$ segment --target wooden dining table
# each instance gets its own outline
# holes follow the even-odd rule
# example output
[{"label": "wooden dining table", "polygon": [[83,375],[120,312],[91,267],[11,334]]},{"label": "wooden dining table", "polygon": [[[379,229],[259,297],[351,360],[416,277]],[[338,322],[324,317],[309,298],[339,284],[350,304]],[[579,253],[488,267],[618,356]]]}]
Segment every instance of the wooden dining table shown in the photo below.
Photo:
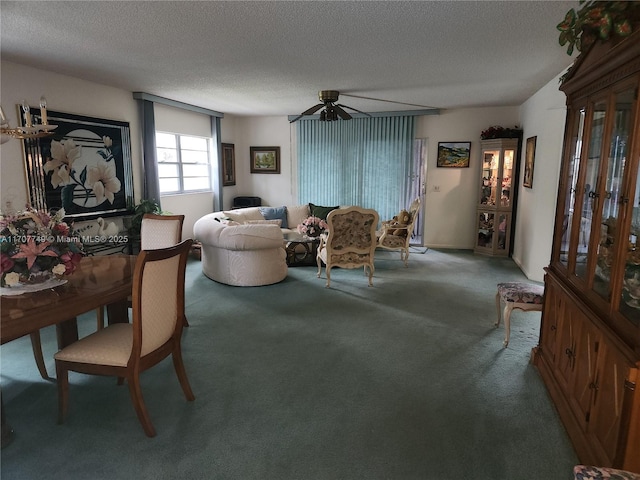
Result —
[{"label": "wooden dining table", "polygon": [[108,323],[128,322],[127,299],[132,291],[132,283],[136,257],[122,254],[105,256],[87,256],[82,259],[77,269],[70,275],[63,277],[67,283],[50,289],[18,295],[0,297],[1,318],[0,329],[0,345],[29,334],[47,326],[56,325],[59,349],[77,340],[77,316],[106,305],[107,309]]},{"label": "wooden dining table", "polygon": [[[76,316],[106,306],[108,323],[128,322],[128,298],[131,294],[136,257],[122,254],[103,256],[89,256],[82,258],[75,272],[63,278],[68,282],[54,288],[12,296],[0,296],[1,319],[0,328],[0,345],[30,334],[48,326],[55,325],[58,345],[60,349],[79,339]],[[12,431],[6,422],[3,405],[2,412],[2,443],[5,444],[5,436]]]}]

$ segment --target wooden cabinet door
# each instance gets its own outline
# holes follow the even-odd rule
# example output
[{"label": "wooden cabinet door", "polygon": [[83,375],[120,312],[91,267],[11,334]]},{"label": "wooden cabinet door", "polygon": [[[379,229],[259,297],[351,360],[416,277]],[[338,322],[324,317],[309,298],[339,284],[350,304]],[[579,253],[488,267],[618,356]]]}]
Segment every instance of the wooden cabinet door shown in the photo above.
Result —
[{"label": "wooden cabinet door", "polygon": [[584,316],[582,323],[578,330],[575,340],[575,357],[576,367],[574,368],[573,389],[572,393],[569,398],[571,406],[583,430],[586,431],[591,409],[594,392],[594,384],[596,377],[596,370],[597,366],[598,352],[601,342],[601,334],[597,328]]},{"label": "wooden cabinet door", "polygon": [[556,284],[547,278],[545,285],[545,302],[542,315],[542,323],[540,345],[542,348],[542,352],[549,364],[554,365],[558,356],[558,327],[559,319],[564,317],[562,296],[558,295]]},{"label": "wooden cabinet door", "polygon": [[564,315],[559,319],[557,341],[558,341],[555,365],[556,378],[559,384],[567,396],[571,398],[574,387],[574,376],[576,364],[576,355],[577,341],[581,324],[583,320],[576,308],[572,303],[565,300],[565,303],[563,311]]},{"label": "wooden cabinet door", "polygon": [[598,364],[597,373],[592,386],[594,392],[588,426],[588,436],[590,442],[601,457],[601,465],[621,465],[623,452],[620,448],[621,421],[628,412],[624,405],[625,395],[627,394],[625,380],[629,379],[630,374],[634,371],[634,367],[618,350],[607,343],[603,341],[598,354]]}]

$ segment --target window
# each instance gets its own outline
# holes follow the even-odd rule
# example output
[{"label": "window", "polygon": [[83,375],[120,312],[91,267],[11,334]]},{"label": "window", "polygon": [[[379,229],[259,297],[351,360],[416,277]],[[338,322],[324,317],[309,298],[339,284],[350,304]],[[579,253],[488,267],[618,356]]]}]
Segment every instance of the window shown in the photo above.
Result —
[{"label": "window", "polygon": [[415,131],[415,121],[413,116],[391,116],[387,117],[357,118],[347,121],[323,122],[312,120],[300,120],[297,127],[298,163],[298,202],[302,204],[310,202],[320,205],[357,205],[377,210],[381,219],[390,219],[402,209],[406,209],[417,194],[412,189],[413,176],[416,171],[413,154]]},{"label": "window", "polygon": [[156,132],[156,145],[160,194],[211,191],[211,176],[209,148],[210,139],[203,137],[188,136],[169,133]]}]

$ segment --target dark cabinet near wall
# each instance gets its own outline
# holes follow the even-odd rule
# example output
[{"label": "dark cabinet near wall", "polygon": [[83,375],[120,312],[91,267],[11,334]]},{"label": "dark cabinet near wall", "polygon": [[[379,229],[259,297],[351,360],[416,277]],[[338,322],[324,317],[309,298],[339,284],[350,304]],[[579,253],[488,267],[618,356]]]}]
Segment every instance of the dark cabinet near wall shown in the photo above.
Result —
[{"label": "dark cabinet near wall", "polygon": [[640,27],[631,36],[593,44],[580,55],[563,80],[560,88],[567,96],[567,113],[551,261],[545,274],[545,297],[539,344],[534,351],[534,359],[582,463],[615,467],[640,473],[640,109],[638,99],[640,80]]}]

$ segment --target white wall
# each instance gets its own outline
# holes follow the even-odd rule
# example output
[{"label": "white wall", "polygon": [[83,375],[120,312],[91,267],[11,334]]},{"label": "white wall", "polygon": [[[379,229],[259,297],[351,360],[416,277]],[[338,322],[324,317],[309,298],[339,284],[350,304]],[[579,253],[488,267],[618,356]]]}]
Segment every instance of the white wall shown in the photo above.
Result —
[{"label": "white wall", "polygon": [[[428,139],[428,149],[423,239],[426,246],[438,248],[473,249],[476,236],[476,209],[481,176],[480,147],[480,133],[494,124],[512,128],[518,125],[518,107],[492,107],[441,111],[441,115],[420,117],[417,128],[416,137]],[[471,141],[470,168],[437,168],[437,152],[438,142],[451,142],[454,141]]]},{"label": "white wall", "polygon": [[242,138],[238,124],[241,118],[231,115],[224,114],[226,115],[221,120],[221,128],[220,137],[222,143],[228,143],[234,145],[236,176],[236,185],[223,187],[222,196],[222,201],[223,209],[231,209],[233,198],[237,196],[243,195],[243,183],[239,176],[239,162],[241,158],[238,153],[237,139]]},{"label": "white wall", "polygon": [[543,281],[544,269],[550,261],[559,174],[564,132],[566,109],[566,97],[559,89],[559,75],[521,105],[520,120],[523,127],[523,149],[521,162],[523,166],[526,152],[526,138],[537,136],[534,166],[532,188],[526,188],[522,186],[524,171],[522,166],[519,182],[519,189],[513,258],[528,278],[538,281]]},{"label": "white wall", "polygon": [[[242,132],[237,138],[235,146],[237,184],[234,195],[248,195],[261,197],[263,205],[278,206],[296,204],[294,186],[296,180],[293,168],[292,141],[291,137],[293,128],[285,116],[281,117],[237,117],[236,122],[237,131]],[[279,146],[281,154],[280,159],[281,174],[264,174],[250,173],[250,146]],[[226,198],[225,203],[230,202],[233,198]]]}]

